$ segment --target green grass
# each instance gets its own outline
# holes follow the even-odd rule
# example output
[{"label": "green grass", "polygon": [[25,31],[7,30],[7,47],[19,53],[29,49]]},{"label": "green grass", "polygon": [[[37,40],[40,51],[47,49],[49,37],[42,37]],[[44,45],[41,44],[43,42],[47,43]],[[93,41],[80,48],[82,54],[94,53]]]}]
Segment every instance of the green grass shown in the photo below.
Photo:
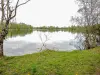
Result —
[{"label": "green grass", "polygon": [[38,53],[31,54],[22,56],[12,57],[4,57],[0,58],[0,75],[100,75],[100,47],[95,48],[90,50],[78,51],[66,52],[62,51],[62,52],[57,51],[53,51],[52,49],[52,51],[48,50]]}]

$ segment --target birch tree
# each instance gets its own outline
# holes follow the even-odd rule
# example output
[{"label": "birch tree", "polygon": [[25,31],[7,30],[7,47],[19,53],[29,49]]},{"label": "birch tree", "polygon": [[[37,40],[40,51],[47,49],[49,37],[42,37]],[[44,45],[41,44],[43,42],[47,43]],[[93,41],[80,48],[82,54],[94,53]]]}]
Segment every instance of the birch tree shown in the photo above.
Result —
[{"label": "birch tree", "polygon": [[73,17],[72,16],[72,21],[76,22],[77,25],[81,25],[81,26],[85,27],[85,32],[86,32],[85,37],[85,39],[86,37],[85,42],[88,50],[89,49],[92,47],[90,40],[91,42],[91,39],[96,39],[96,36],[93,35],[92,37],[90,33],[89,31],[89,26],[93,27],[92,30],[91,34],[92,33],[93,34],[95,34],[93,28],[94,30],[94,28],[96,24],[100,24],[100,0],[76,0],[77,3],[79,7],[78,11],[77,11],[80,15],[81,16]]},{"label": "birch tree", "polygon": [[10,21],[16,17],[18,7],[19,7],[29,2],[31,0],[23,0],[25,1],[21,0],[0,0],[0,12],[1,20],[0,24],[1,22],[0,27],[0,56],[4,56],[3,51],[3,42],[5,38],[8,33],[8,28]]}]

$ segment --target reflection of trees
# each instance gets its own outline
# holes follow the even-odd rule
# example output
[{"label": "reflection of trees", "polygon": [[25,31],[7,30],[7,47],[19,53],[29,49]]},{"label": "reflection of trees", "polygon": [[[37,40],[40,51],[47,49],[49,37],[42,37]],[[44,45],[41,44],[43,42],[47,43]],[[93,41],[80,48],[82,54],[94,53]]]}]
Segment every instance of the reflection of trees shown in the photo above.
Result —
[{"label": "reflection of trees", "polygon": [[27,34],[29,34],[33,32],[33,30],[31,29],[18,29],[20,30],[16,29],[9,29],[9,34],[8,32],[7,38],[10,37],[19,36],[17,35],[24,36]]},{"label": "reflection of trees", "polygon": [[[77,45],[76,43],[75,46],[77,49],[87,49],[87,47],[91,47],[92,48],[97,46],[100,45],[100,35],[98,35],[99,33],[99,31],[95,30],[95,34],[90,33],[91,35],[89,38],[86,33],[77,32],[78,34],[79,35],[75,38],[78,39]],[[63,32],[69,32],[63,29],[51,29],[53,30],[45,29],[30,29],[26,28],[28,29],[9,29],[9,34],[8,32],[7,38],[17,36],[26,36],[24,35],[29,34],[33,32],[33,31],[46,32],[50,32],[50,33],[62,31]],[[72,33],[77,33],[73,31],[74,32],[69,31]],[[89,45],[91,46],[87,46],[87,44]],[[48,37],[48,36],[47,35],[47,37]],[[88,38],[87,39],[87,37],[88,37]],[[95,37],[96,37],[96,38],[95,39]],[[87,42],[87,40],[88,40],[88,41]],[[83,46],[84,46],[84,47],[83,48]]]},{"label": "reflection of trees", "polygon": [[10,23],[9,26],[9,30],[7,35],[7,39],[9,37],[19,36],[17,35],[24,36],[27,34],[28,34],[32,33],[33,29],[34,28],[30,25],[29,25],[22,23]]},{"label": "reflection of trees", "polygon": [[52,32],[50,33],[57,32],[61,32],[59,31],[66,32],[76,33],[78,32],[70,31],[69,31],[65,29],[51,29],[53,30],[47,29],[33,29],[33,31],[37,31],[44,32]]},{"label": "reflection of trees", "polygon": [[85,33],[80,33],[82,34],[78,34],[75,39],[76,41],[77,39],[77,42],[72,44],[74,45],[76,49],[81,49],[79,50],[86,49],[93,48],[97,46],[100,46],[100,35],[97,35],[91,34],[89,38],[88,35]]},{"label": "reflection of trees", "polygon": [[55,32],[64,31],[61,29],[51,29],[53,30],[47,29],[32,29],[35,31],[46,32]]}]

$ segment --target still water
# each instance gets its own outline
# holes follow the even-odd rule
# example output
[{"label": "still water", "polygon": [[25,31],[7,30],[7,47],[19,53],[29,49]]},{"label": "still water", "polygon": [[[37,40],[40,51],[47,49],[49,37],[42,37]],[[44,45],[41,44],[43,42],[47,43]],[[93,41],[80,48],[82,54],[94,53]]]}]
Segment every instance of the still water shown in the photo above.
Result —
[{"label": "still water", "polygon": [[61,51],[70,51],[78,49],[78,45],[79,46],[81,45],[81,41],[80,43],[79,40],[75,37],[77,37],[77,33],[73,33],[75,34],[69,32],[65,32],[61,31],[57,32],[45,32],[37,31],[33,31],[32,33],[24,35],[25,36],[21,36],[19,35],[15,37],[16,36],[12,37],[14,36],[7,38],[4,42],[4,55],[9,56],[18,56],[27,54],[31,54],[37,52],[38,52],[42,49],[47,49],[45,48],[49,49]]}]

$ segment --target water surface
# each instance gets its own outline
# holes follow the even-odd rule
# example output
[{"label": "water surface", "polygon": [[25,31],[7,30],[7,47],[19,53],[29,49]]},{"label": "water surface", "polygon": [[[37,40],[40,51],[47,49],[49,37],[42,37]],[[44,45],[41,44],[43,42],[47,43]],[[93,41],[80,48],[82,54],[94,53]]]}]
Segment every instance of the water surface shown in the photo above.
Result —
[{"label": "water surface", "polygon": [[[46,48],[54,50],[63,51],[70,51],[78,49],[78,45],[79,46],[81,45],[81,41],[80,43],[79,40],[76,39],[77,33],[73,34],[74,33],[60,31],[58,32],[45,32],[37,31],[33,31],[32,33],[24,35],[25,36],[21,36],[19,35],[15,37],[16,36],[12,37],[14,36],[7,38],[4,42],[4,55],[9,56],[18,56],[22,55],[29,54],[33,53],[38,52],[42,49],[46,49]],[[44,47],[43,45],[44,43]]]}]

